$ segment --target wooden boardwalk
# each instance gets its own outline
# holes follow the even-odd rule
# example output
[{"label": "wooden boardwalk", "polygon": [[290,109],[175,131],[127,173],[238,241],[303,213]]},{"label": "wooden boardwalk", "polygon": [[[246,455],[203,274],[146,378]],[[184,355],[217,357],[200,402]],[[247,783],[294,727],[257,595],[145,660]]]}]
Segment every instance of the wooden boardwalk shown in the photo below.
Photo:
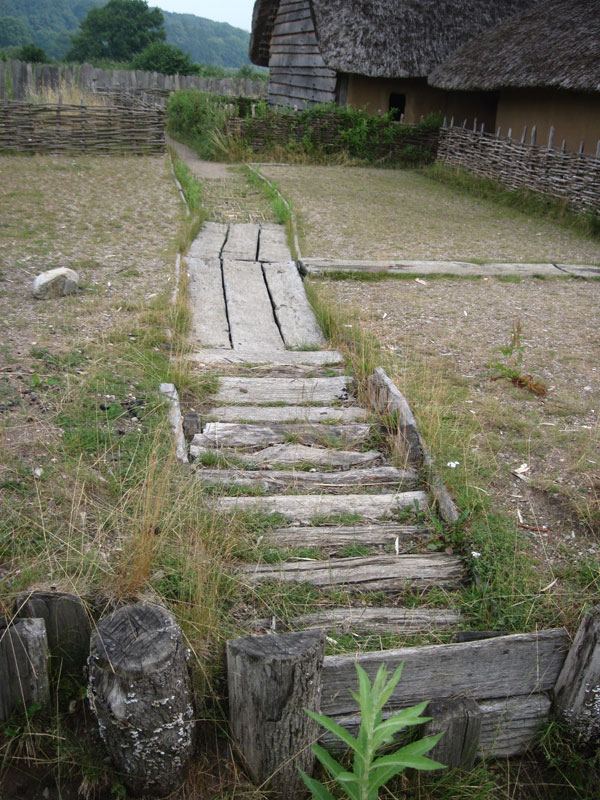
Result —
[{"label": "wooden boardwalk", "polygon": [[[214,508],[225,514],[277,515],[276,521],[248,542],[257,559],[232,567],[232,577],[251,594],[259,583],[270,582],[275,592],[288,583],[309,583],[320,598],[313,608],[245,620],[249,634],[322,629],[333,643],[341,636],[355,637],[357,652],[351,655],[327,656],[322,709],[353,730],[357,723],[354,705],[345,703],[355,685],[354,659],[397,665],[398,659],[414,660],[424,675],[444,669],[444,659],[457,659],[456,675],[462,676],[479,644],[451,645],[451,634],[465,624],[449,600],[465,578],[462,561],[443,542],[439,529],[428,522],[437,496],[421,478],[425,453],[407,402],[384,374],[379,380],[374,411],[358,404],[340,352],[329,350],[304,291],[302,280],[289,252],[282,227],[256,224],[229,225],[205,223],[188,256],[195,352],[189,357],[198,369],[215,371],[220,378],[211,409],[183,416],[188,451],[196,477],[205,483]],[[532,703],[514,702],[513,688],[481,689],[483,725],[480,755],[522,753],[548,715],[545,688],[534,681],[522,694],[531,693]],[[417,439],[408,449],[407,463],[393,464],[389,437],[379,420],[395,391],[404,422],[407,443],[412,425]],[[381,651],[381,635],[420,637],[424,646]],[[548,645],[552,676],[560,659],[554,652],[565,636],[557,632]],[[534,672],[539,660],[534,639],[526,658],[526,669]],[[501,643],[484,646],[482,652],[503,652]],[[277,563],[265,563],[265,556],[278,552]],[[468,678],[458,689],[469,694]],[[430,683],[415,692],[434,692]]]}]

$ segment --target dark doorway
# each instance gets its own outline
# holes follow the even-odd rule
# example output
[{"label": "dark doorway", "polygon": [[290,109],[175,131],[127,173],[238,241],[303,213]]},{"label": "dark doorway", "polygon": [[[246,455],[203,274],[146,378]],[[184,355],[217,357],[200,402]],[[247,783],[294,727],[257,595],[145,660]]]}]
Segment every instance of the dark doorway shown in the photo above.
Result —
[{"label": "dark doorway", "polygon": [[405,94],[391,93],[389,100],[389,111],[393,120],[400,121],[401,117],[405,113],[406,99]]}]

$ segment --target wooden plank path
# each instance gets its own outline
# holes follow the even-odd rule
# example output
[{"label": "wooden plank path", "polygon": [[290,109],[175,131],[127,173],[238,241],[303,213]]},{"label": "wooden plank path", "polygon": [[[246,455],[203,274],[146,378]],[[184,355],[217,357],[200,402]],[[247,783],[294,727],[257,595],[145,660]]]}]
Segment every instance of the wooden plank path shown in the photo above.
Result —
[{"label": "wooden plank path", "polygon": [[[357,652],[325,657],[319,679],[321,710],[355,734],[361,719],[349,689],[356,689],[355,661],[372,676],[383,661],[391,669],[404,660],[404,675],[389,703],[397,709],[422,699],[434,698],[441,718],[457,726],[459,740],[469,719],[479,756],[516,754],[532,743],[549,713],[548,689],[553,686],[564,659],[566,633],[562,630],[457,643],[402,647],[403,637],[430,636],[462,627],[464,620],[451,606],[451,597],[465,579],[461,558],[440,544],[440,530],[426,521],[434,496],[423,484],[419,468],[426,466],[422,440],[407,402],[380,370],[370,380],[370,410],[357,405],[352,378],[324,370],[344,368],[341,353],[323,349],[326,343],[306,298],[302,281],[287,249],[283,228],[267,225],[220,226],[205,223],[188,256],[195,351],[188,357],[199,368],[218,372],[218,386],[209,408],[184,415],[193,473],[206,485],[206,500],[217,512],[250,514],[254,520],[278,515],[276,528],[267,523],[261,533],[249,534],[254,562],[232,565],[231,576],[252,598],[259,583],[310,583],[320,600],[298,612],[260,615],[240,622],[255,635],[228,643],[231,654],[248,641],[251,652],[271,647],[269,632],[285,631],[281,636],[311,636],[323,630],[335,644],[336,636],[369,637]],[[383,440],[382,418],[391,401],[399,422],[389,448],[372,444]],[[369,643],[382,635],[400,637],[397,649],[374,650]],[[428,602],[431,591],[447,593],[449,607],[439,608]],[[388,454],[404,444],[408,463],[393,465]],[[326,735],[320,741],[335,750],[336,741]],[[268,564],[274,550],[279,560]],[[285,647],[276,641],[273,653]]]}]

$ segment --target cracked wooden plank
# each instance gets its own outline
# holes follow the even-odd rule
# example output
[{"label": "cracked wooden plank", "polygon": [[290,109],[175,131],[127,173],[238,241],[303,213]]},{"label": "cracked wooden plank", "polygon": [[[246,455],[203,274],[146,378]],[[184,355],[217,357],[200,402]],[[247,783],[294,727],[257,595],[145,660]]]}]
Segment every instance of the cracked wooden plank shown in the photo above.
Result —
[{"label": "cracked wooden plank", "polygon": [[227,236],[228,226],[224,224],[209,222],[205,222],[190,247],[187,254],[188,258],[198,258],[204,260],[212,260],[220,258],[221,251],[225,243]]},{"label": "cracked wooden plank", "polygon": [[308,301],[302,280],[294,262],[289,261],[282,263],[263,264],[263,270],[275,312],[285,344],[289,347],[314,346],[322,346],[325,342],[325,338],[317,322],[313,309]]},{"label": "cracked wooden plank", "polygon": [[224,351],[220,349],[205,349],[189,355],[188,359],[196,363],[209,366],[231,366],[249,364],[297,367],[296,366],[318,367],[331,366],[344,366],[344,357],[338,351],[322,350],[301,351],[277,349],[264,349],[253,348]]},{"label": "cracked wooden plank", "polygon": [[236,573],[244,582],[251,586],[265,580],[276,580],[286,582],[308,582],[318,588],[344,588],[351,592],[365,592],[382,591],[388,593],[396,593],[411,589],[425,590],[434,586],[452,589],[457,587],[462,577],[463,569],[461,560],[457,557],[439,554],[400,556],[388,555],[293,562],[280,562],[273,564],[250,564],[239,568]]},{"label": "cracked wooden plank", "polygon": [[223,279],[233,349],[254,347],[282,349],[283,342],[273,314],[273,310],[260,264],[255,262],[223,260]]},{"label": "cracked wooden plank", "polygon": [[340,422],[345,423],[364,420],[368,418],[368,412],[363,408],[357,406],[349,407],[302,406],[220,406],[212,408],[204,414],[204,419],[225,422],[306,422],[310,423],[327,422]]},{"label": "cracked wooden plank", "polygon": [[258,249],[259,225],[254,223],[239,223],[230,225],[227,240],[222,251],[222,258],[227,260],[256,261]]},{"label": "cracked wooden plank", "polygon": [[[374,524],[307,526],[289,526],[269,530],[264,532],[264,541],[274,547],[288,548],[299,547],[318,547],[332,549],[342,548],[351,545],[360,545],[379,548],[393,546],[398,542],[399,549],[404,550],[407,541],[412,543],[415,539],[424,539],[432,535],[432,530],[423,526],[379,522]],[[347,473],[341,472],[336,474],[343,475]]]},{"label": "cracked wooden plank", "polygon": [[194,257],[187,259],[192,329],[194,338],[203,345],[210,347],[231,349],[231,345],[227,315],[223,290],[221,266],[219,259],[203,259]]},{"label": "cracked wooden plank", "polygon": [[261,225],[259,241],[258,260],[261,262],[275,262],[292,261],[291,253],[287,243],[287,237],[285,227],[281,225],[265,223]]},{"label": "cracked wooden plank", "polygon": [[311,519],[316,516],[324,516],[346,514],[354,514],[373,520],[391,516],[403,509],[425,510],[428,506],[428,495],[421,490],[373,495],[350,494],[338,495],[303,495],[252,497],[231,497],[219,498],[214,501],[213,507],[221,511],[244,510],[262,510],[269,513],[279,513],[294,521]]},{"label": "cracked wooden plank", "polygon": [[304,444],[315,444],[327,447],[343,446],[346,450],[357,446],[369,436],[371,426],[366,423],[353,423],[334,425],[319,423],[272,423],[268,424],[212,422],[208,422],[200,433],[195,434],[192,442],[193,446],[217,448],[242,448],[261,447],[293,441]]},{"label": "cracked wooden plank", "polygon": [[220,377],[218,391],[214,397],[214,402],[224,404],[235,403],[252,405],[259,404],[277,404],[300,405],[310,403],[329,405],[337,401],[346,402],[349,398],[349,390],[353,384],[352,379],[345,376],[337,376],[328,378],[264,378]]}]

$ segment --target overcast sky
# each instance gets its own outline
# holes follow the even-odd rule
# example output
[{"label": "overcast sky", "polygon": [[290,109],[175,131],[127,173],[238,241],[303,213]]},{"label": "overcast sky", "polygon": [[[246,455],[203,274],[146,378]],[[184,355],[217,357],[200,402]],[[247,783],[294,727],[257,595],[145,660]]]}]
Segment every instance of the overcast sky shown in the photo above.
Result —
[{"label": "overcast sky", "polygon": [[150,0],[147,4],[151,7],[157,6],[165,11],[191,14],[220,22],[225,22],[250,32],[251,26],[252,12],[254,5],[254,0]]}]

